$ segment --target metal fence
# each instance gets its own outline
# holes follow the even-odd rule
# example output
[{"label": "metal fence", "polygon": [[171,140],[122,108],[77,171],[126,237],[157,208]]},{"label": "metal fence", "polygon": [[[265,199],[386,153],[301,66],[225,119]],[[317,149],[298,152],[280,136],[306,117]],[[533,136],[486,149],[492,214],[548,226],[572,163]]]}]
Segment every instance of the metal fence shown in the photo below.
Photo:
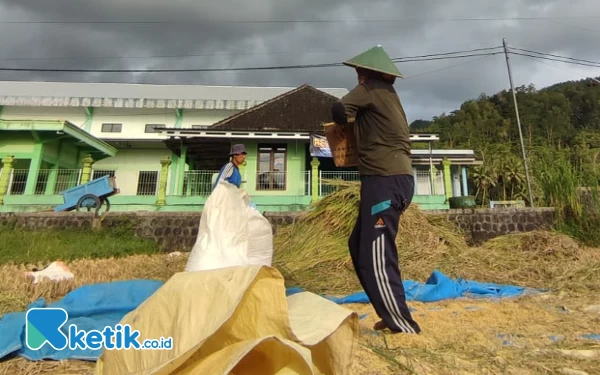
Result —
[{"label": "metal fence", "polygon": [[[445,190],[443,172],[441,171],[434,172],[432,181],[432,173],[428,170],[417,170],[415,177],[415,195],[445,195]],[[325,196],[335,192],[338,188],[338,182],[342,181],[347,182],[360,182],[360,176],[358,171],[319,171],[319,196]]]},{"label": "metal fence", "polygon": [[[360,175],[358,171],[319,171],[319,196],[325,196],[334,193],[338,188],[337,182],[345,181],[346,182],[356,182],[360,181]],[[332,182],[326,181],[328,180],[332,180]]]},{"label": "metal fence", "polygon": [[[254,189],[258,192],[277,192],[278,194],[283,193],[289,195],[310,195],[311,187],[311,170],[307,171],[296,171],[290,172],[272,171],[264,172],[260,171],[256,173],[256,176]],[[249,185],[248,188],[252,188]]]},{"label": "metal fence", "polygon": [[114,177],[115,175],[115,171],[113,170],[94,170],[92,171],[91,180],[92,180],[100,178],[105,176]]},{"label": "metal fence", "polygon": [[260,171],[257,171],[256,178],[256,191],[286,191],[290,181],[288,181],[289,173],[278,171],[275,172],[271,171],[264,172]]},{"label": "metal fence", "polygon": [[[313,178],[317,178],[318,192],[319,196],[324,196],[334,193],[338,188],[340,182],[356,182],[360,181],[359,171],[319,171],[318,175],[313,176],[311,170],[294,172],[257,172],[253,187],[245,186],[260,193],[276,192],[280,194],[297,195],[311,195]],[[81,184],[82,169],[41,169],[38,173],[34,194],[38,195],[49,194],[57,194]],[[218,174],[218,170],[191,170],[184,173],[182,192],[182,196],[210,196],[212,188]],[[124,179],[131,182],[131,194],[136,184],[135,195],[154,196],[158,194],[160,171],[120,171]],[[415,176],[415,195],[445,195],[444,177],[442,171],[435,171],[433,177],[429,170],[417,170]],[[8,195],[21,195],[25,194],[29,169],[13,169],[10,176],[8,190]],[[106,175],[115,176],[115,170],[92,170],[91,180],[99,178]]]},{"label": "metal fence", "polygon": [[119,169],[118,171],[113,169],[93,169],[90,178],[92,180],[107,176],[117,178],[117,184],[120,188],[122,195],[152,196],[156,196],[158,193],[160,177],[160,171],[154,170],[146,170],[139,171],[128,169]]},{"label": "metal fence", "polygon": [[[80,183],[81,177],[81,170],[77,169],[72,170],[64,169],[40,169],[38,173],[33,192],[34,195],[55,194],[59,194],[64,191],[74,187]],[[9,180],[8,195],[24,195],[26,190],[27,180],[29,176],[29,169],[14,169],[11,173]]]},{"label": "metal fence", "polygon": [[35,191],[35,195],[50,194],[59,194],[80,184],[82,171],[81,169],[43,169],[38,171],[38,176]]},{"label": "metal fence", "polygon": [[[38,174],[33,191],[33,195],[55,195],[77,186],[81,183],[82,169],[40,169]],[[154,196],[158,195],[159,180],[159,171],[122,171],[127,180],[132,181],[131,185],[137,184],[135,195]],[[29,169],[12,169],[9,179],[8,195],[25,195],[29,173]],[[92,180],[105,176],[115,176],[115,170],[93,170],[89,179]]]},{"label": "metal fence", "polygon": [[[290,172],[257,172],[255,181],[252,182],[254,190],[258,192],[267,192],[271,191],[280,193],[284,192],[291,195],[311,195],[311,171]],[[182,196],[208,196],[210,195],[219,172],[218,170],[193,170],[184,172],[184,178],[182,192]],[[249,182],[245,178],[246,189]]]},{"label": "metal fence", "polygon": [[9,180],[8,195],[22,195],[25,193],[26,185],[27,180],[29,171],[28,169],[13,169]]},{"label": "metal fence", "polygon": [[212,191],[212,186],[215,179],[219,171],[217,170],[193,170],[191,171],[187,171],[184,173],[183,194],[185,196],[209,196]]},{"label": "metal fence", "polygon": [[304,195],[311,195],[312,193],[312,171],[310,170],[306,171],[305,171],[303,176],[304,180]]},{"label": "metal fence", "polygon": [[415,195],[445,195],[444,177],[442,171],[433,172],[433,173],[428,170],[417,170],[415,178]]}]

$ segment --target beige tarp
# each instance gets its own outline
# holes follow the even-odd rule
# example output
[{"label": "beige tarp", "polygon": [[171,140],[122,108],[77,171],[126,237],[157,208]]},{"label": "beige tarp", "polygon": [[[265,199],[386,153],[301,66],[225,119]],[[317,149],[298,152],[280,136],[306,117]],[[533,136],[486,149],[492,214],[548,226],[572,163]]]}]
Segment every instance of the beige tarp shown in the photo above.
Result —
[{"label": "beige tarp", "polygon": [[242,266],[206,271],[177,273],[135,310],[126,315],[121,322],[140,332],[140,340],[173,337],[173,350],[105,350],[97,362],[95,374],[115,375],[120,374],[180,374],[289,375],[349,374],[352,358],[358,343],[358,314],[312,293],[305,292],[286,297],[283,277],[276,269],[264,266]]}]

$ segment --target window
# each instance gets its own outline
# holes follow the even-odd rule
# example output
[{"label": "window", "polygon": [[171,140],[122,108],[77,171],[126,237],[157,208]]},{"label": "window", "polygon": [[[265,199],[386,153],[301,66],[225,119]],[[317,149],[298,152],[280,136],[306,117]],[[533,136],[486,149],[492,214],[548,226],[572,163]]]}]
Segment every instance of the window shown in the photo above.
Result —
[{"label": "window", "polygon": [[157,193],[159,171],[140,171],[139,173],[137,191],[136,195],[156,195]]},{"label": "window", "polygon": [[286,161],[287,151],[287,145],[265,144],[258,146],[258,158],[257,181],[257,190],[286,190],[286,172],[287,165]]},{"label": "window", "polygon": [[156,128],[163,128],[166,126],[163,124],[146,124],[145,127],[145,133],[156,133]]},{"label": "window", "polygon": [[192,125],[192,129],[206,129],[210,128],[210,125]]},{"label": "window", "polygon": [[113,170],[93,170],[92,173],[92,180],[100,178],[105,176],[114,177],[115,175],[115,171]]},{"label": "window", "polygon": [[29,170],[27,169],[13,169],[12,174],[9,181],[9,195],[23,195],[25,191]]},{"label": "window", "polygon": [[122,124],[118,123],[103,123],[102,125],[101,132],[108,133],[120,133],[122,130]]}]

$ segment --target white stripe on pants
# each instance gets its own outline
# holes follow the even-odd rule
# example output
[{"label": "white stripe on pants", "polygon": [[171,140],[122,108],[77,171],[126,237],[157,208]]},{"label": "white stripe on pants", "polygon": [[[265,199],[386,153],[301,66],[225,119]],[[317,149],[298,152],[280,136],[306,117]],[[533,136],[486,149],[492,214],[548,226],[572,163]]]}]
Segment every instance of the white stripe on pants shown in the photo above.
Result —
[{"label": "white stripe on pants", "polygon": [[384,234],[382,234],[373,241],[373,265],[378,288],[384,304],[384,306],[390,315],[394,323],[402,330],[408,333],[415,333],[415,331],[409,323],[403,317],[401,313],[396,300],[392,292],[388,276],[385,269],[385,247]]}]

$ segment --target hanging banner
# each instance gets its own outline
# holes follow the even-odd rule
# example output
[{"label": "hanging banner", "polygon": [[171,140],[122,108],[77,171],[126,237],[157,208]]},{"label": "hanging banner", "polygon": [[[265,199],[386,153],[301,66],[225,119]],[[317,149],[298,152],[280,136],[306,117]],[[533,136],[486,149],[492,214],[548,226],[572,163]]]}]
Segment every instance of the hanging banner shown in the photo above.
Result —
[{"label": "hanging banner", "polygon": [[323,157],[330,158],[332,157],[330,148],[326,137],[321,135],[311,134],[310,137],[310,153],[312,157]]}]

